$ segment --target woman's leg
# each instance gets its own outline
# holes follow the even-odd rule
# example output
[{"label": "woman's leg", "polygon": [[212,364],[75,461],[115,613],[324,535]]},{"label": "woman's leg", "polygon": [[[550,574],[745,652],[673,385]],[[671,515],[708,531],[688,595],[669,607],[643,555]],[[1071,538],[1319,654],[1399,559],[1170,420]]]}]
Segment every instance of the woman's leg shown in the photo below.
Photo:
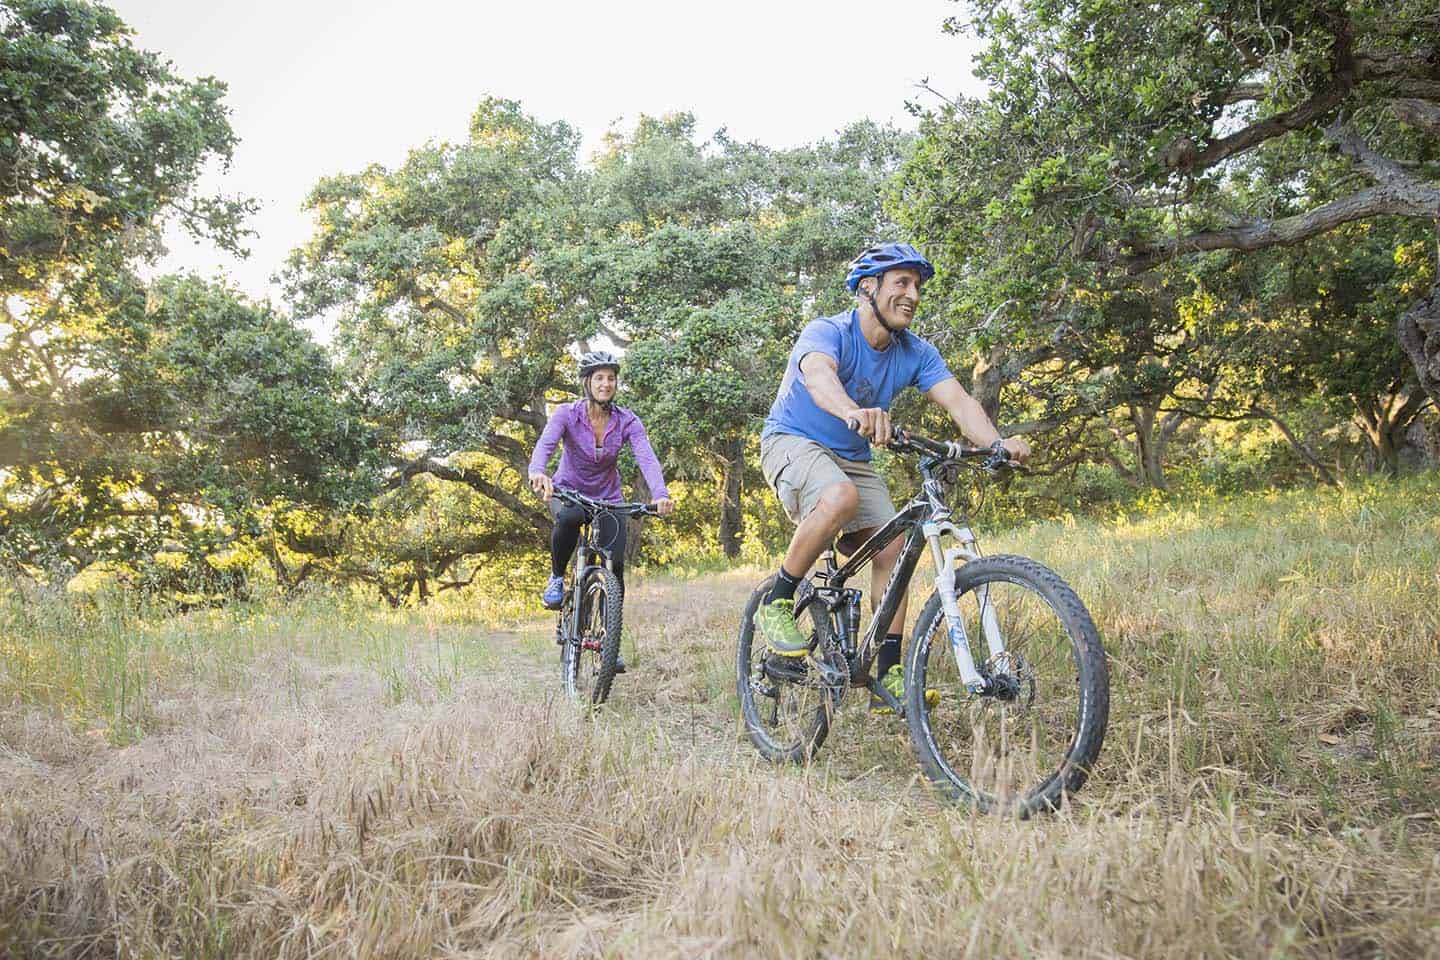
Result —
[{"label": "woman's leg", "polygon": [[556,505],[553,501],[551,511],[555,521],[552,531],[550,543],[552,567],[552,576],[563,577],[569,561],[578,544],[580,529],[584,519],[584,512],[577,507]]}]

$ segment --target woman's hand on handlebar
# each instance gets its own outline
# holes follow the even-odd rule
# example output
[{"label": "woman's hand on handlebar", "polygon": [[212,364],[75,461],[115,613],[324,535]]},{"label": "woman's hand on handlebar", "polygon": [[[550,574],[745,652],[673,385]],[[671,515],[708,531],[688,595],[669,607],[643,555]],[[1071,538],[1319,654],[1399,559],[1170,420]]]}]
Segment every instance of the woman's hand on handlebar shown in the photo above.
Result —
[{"label": "woman's hand on handlebar", "polygon": [[532,490],[541,498],[542,502],[548,503],[553,496],[554,488],[552,478],[542,473],[531,473],[529,479]]},{"label": "woman's hand on handlebar", "polygon": [[892,438],[892,429],[888,412],[879,408],[855,408],[846,413],[844,419],[850,429],[871,440],[871,442],[882,446],[889,443]]},{"label": "woman's hand on handlebar", "polygon": [[650,505],[655,508],[655,512],[661,516],[666,516],[672,513],[674,509],[673,501],[667,497],[653,500]]}]

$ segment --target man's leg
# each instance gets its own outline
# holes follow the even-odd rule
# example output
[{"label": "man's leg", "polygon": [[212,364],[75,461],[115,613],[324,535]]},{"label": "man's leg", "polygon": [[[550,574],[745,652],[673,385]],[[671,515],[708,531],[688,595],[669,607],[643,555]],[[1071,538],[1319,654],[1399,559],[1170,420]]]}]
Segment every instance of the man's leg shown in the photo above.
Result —
[{"label": "man's leg", "polygon": [[844,481],[825,488],[821,493],[816,505],[797,527],[783,561],[783,568],[801,577],[809,571],[842,528],[854,516],[859,503],[857,491],[853,483]]},{"label": "man's leg", "polygon": [[836,535],[853,516],[858,506],[858,496],[854,484],[843,480],[823,489],[813,507],[803,518],[793,536],[771,591],[756,615],[756,622],[770,650],[777,655],[789,657],[804,656],[808,650],[808,640],[795,623],[793,595],[799,580],[805,576]]},{"label": "man's leg", "polygon": [[[894,516],[896,511],[885,484],[868,462],[844,461],[842,465],[846,474],[856,485],[860,500],[855,522],[859,528],[842,539],[842,545],[857,547]],[[897,699],[903,696],[903,671],[900,667],[902,638],[908,609],[908,589],[900,596],[897,608],[886,628],[876,656],[874,674]],[[891,541],[872,561],[871,592],[872,616],[880,604],[883,592],[888,585],[903,551],[905,541],[903,537]],[[872,697],[872,709],[889,710],[878,697]],[[938,694],[927,690],[925,699],[932,704],[938,701]]]},{"label": "man's leg", "polygon": [[[903,633],[908,605],[908,587],[901,595],[897,610],[888,627],[885,638],[877,654],[875,676],[884,682],[888,674],[890,679],[886,686],[897,699],[903,699],[904,677],[900,664]],[[872,578],[872,613],[903,550],[904,538],[898,538],[878,555],[873,563]],[[924,696],[926,704],[932,708],[939,703],[940,695],[938,689],[927,687]]]}]

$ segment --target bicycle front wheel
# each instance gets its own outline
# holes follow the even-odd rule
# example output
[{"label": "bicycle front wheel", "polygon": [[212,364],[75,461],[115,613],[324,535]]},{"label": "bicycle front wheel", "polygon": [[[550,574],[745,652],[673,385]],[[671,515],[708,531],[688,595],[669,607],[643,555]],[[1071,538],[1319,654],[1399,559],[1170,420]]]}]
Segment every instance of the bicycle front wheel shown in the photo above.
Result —
[{"label": "bicycle front wheel", "polygon": [[613,572],[603,567],[594,567],[585,571],[582,583],[580,625],[579,635],[567,638],[562,655],[562,682],[565,694],[576,702],[593,705],[603,704],[608,697],[614,677],[619,654],[622,625],[622,603],[620,583]]},{"label": "bicycle front wheel", "polygon": [[[823,682],[812,658],[823,656],[832,669],[848,677],[848,666],[832,644],[828,610],[818,602],[809,604],[797,619],[797,627],[812,640],[812,657],[784,658],[771,655],[754,625],[754,615],[774,583],[773,574],[753,591],[744,613],[738,636],[736,664],[737,692],[746,733],[761,755],[774,762],[805,762],[812,758],[826,739],[833,713],[838,708],[845,686]],[[802,580],[796,595],[801,600],[812,590],[809,580]]]},{"label": "bicycle front wheel", "polygon": [[[1098,632],[1082,602],[1057,574],[1037,562],[1018,556],[998,555],[969,562],[956,571],[956,593],[971,655],[993,692],[971,696],[962,684],[938,590],[920,613],[908,657],[906,703],[911,740],[927,777],[951,798],[969,802],[981,809],[1026,817],[1053,809],[1084,783],[1101,748],[1108,719],[1108,669]],[[987,637],[1002,639],[1005,653],[992,659]],[[931,707],[923,696],[927,688],[939,690],[939,700]]]}]

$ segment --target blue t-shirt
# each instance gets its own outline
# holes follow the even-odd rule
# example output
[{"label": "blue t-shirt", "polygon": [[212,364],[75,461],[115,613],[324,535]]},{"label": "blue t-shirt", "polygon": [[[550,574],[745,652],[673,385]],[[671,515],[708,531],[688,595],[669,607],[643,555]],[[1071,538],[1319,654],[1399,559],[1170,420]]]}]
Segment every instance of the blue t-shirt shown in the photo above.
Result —
[{"label": "blue t-shirt", "polygon": [[807,388],[799,364],[808,353],[821,352],[837,360],[839,382],[858,407],[888,410],[895,395],[912,384],[922,392],[953,376],[934,345],[907,331],[893,337],[891,343],[881,352],[873,348],[863,335],[857,309],[809,322],[802,332],[790,354],[785,374],[762,430],[762,438],[774,434],[793,434],[814,440],[847,460],[870,461],[870,441],[848,428],[843,420],[817,407]]}]

